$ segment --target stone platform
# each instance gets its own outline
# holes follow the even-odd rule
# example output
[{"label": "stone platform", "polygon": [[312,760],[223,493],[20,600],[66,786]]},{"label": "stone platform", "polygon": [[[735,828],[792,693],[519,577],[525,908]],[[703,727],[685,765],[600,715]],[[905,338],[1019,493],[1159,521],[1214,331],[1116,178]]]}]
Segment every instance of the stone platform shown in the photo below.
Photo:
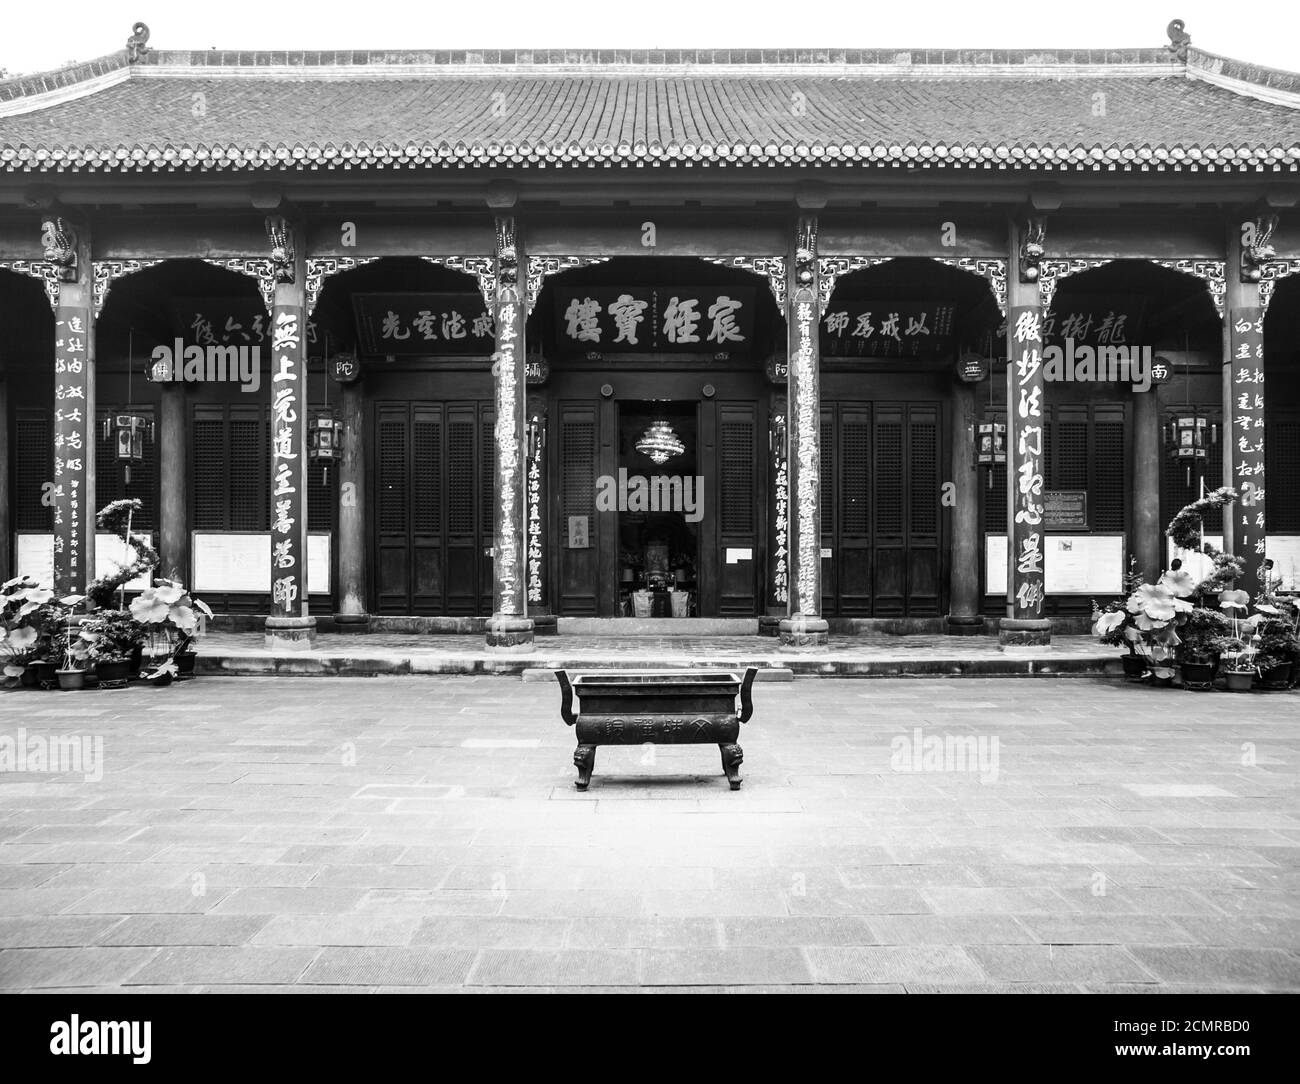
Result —
[{"label": "stone platform", "polygon": [[522,655],[490,652],[481,634],[415,635],[376,632],[365,636],[320,634],[312,650],[268,651],[260,633],[214,632],[204,637],[199,646],[198,673],[235,675],[359,676],[453,674],[523,675],[524,679],[545,678],[555,669],[711,667],[759,667],[761,680],[787,680],[791,677],[899,677],[980,676],[1073,677],[1121,674],[1118,652],[1084,636],[1060,636],[1048,647],[1002,651],[995,637],[901,636],[880,635],[832,636],[829,645],[802,652],[782,651],[772,637],[675,635],[657,636],[563,635],[537,639],[534,651]]}]

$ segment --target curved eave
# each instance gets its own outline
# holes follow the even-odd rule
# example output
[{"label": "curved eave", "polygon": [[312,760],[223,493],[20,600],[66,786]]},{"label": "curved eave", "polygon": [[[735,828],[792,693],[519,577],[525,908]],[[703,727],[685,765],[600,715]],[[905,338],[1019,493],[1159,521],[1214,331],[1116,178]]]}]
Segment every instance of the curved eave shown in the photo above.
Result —
[{"label": "curved eave", "polygon": [[1023,168],[1049,171],[1170,172],[1296,171],[1300,164],[1300,147],[1115,147],[867,145],[634,145],[630,146],[524,145],[317,146],[313,145],[241,147],[196,145],[101,148],[8,146],[0,149],[0,169],[9,172],[59,172],[152,173],[186,171],[230,172],[249,169],[334,170],[364,169],[585,166],[621,167],[798,166],[884,165],[985,170]]}]

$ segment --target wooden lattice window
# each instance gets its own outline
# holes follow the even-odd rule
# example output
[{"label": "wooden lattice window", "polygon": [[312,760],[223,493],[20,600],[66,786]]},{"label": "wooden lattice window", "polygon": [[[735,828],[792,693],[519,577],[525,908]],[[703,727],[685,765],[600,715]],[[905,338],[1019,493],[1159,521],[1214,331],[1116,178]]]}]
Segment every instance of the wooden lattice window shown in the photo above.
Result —
[{"label": "wooden lattice window", "polygon": [[441,423],[437,419],[417,417],[412,423],[414,492],[412,496],[413,528],[418,535],[438,535],[441,531],[441,485],[443,472],[441,430]]},{"label": "wooden lattice window", "polygon": [[721,529],[724,534],[748,534],[754,530],[755,509],[753,488],[754,424],[749,420],[734,419],[722,422],[720,426],[721,462]]},{"label": "wooden lattice window", "polygon": [[404,534],[407,530],[408,503],[407,484],[407,422],[405,418],[385,418],[378,422],[378,444],[377,487],[379,530],[385,534]]},{"label": "wooden lattice window", "polygon": [[910,424],[910,482],[911,512],[910,533],[914,535],[936,535],[938,530],[939,491],[938,462],[938,428],[934,421],[913,419]]},{"label": "wooden lattice window", "polygon": [[903,486],[899,483],[903,476],[903,425],[899,422],[877,422],[875,434],[875,483],[876,535],[901,535],[904,531]]},{"label": "wooden lattice window", "polygon": [[11,504],[15,530],[49,532],[53,530],[53,508],[44,502],[45,484],[53,482],[53,452],[50,414],[44,410],[19,410],[15,419],[13,472],[14,490]]},{"label": "wooden lattice window", "polygon": [[562,525],[567,526],[567,516],[595,515],[595,465],[596,461],[595,426],[594,422],[565,420],[562,426],[562,513],[565,518]]},{"label": "wooden lattice window", "polygon": [[1268,533],[1285,534],[1300,534],[1300,415],[1286,417],[1272,416],[1268,419],[1265,440],[1265,512]]},{"label": "wooden lattice window", "polygon": [[475,435],[475,423],[462,417],[448,419],[448,460],[447,483],[449,533],[460,535],[472,534],[475,529],[475,516],[478,503],[476,490],[474,453]]},{"label": "wooden lattice window", "polygon": [[192,518],[197,530],[269,531],[268,409],[256,407],[234,407],[206,404],[196,406],[192,431]]},{"label": "wooden lattice window", "polygon": [[842,534],[857,537],[867,537],[870,533],[871,476],[870,467],[870,424],[864,420],[854,421],[844,420],[841,427],[842,455],[841,498],[839,505],[840,509]]}]

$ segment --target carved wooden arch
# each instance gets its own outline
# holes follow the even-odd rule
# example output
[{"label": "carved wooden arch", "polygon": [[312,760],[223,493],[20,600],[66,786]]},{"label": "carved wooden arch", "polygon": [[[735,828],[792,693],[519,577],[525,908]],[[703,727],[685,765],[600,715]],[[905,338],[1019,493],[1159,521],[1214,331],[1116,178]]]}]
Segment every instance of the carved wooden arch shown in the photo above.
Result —
[{"label": "carved wooden arch", "polygon": [[[954,257],[924,257],[933,261],[985,279],[1000,313],[1005,317],[1007,305],[1007,260],[1002,258]],[[819,262],[820,276],[820,313],[824,316],[829,306],[837,280],[843,275],[877,266],[907,257],[854,256],[850,257],[822,257]]]},{"label": "carved wooden arch", "polygon": [[247,257],[222,258],[208,257],[167,257],[92,261],[93,316],[97,319],[101,313],[114,282],[119,279],[170,261],[196,259],[201,262],[253,278],[268,314],[274,305],[275,273],[273,263],[269,258]]},{"label": "carved wooden arch", "polygon": [[1300,259],[1277,259],[1263,262],[1260,266],[1261,279],[1259,283],[1261,312],[1266,314],[1277,286],[1281,279],[1293,275],[1300,275]]},{"label": "carved wooden arch", "polygon": [[[702,262],[748,272],[764,278],[777,304],[778,312],[783,313],[786,290],[786,261],[784,256],[727,255],[723,256],[700,256],[694,257]],[[529,256],[527,275],[528,313],[532,313],[547,277],[580,268],[609,262],[613,257],[569,256]]]},{"label": "carved wooden arch", "polygon": [[[1223,319],[1226,294],[1225,261],[1219,260],[1150,258],[1144,257],[1123,257],[1157,266],[1201,279],[1220,318]],[[1038,281],[1040,306],[1044,311],[1051,307],[1060,279],[1075,274],[1118,262],[1120,258],[1096,258],[1052,259],[1048,258],[1041,261]]]},{"label": "carved wooden arch", "polygon": [[54,264],[46,261],[14,259],[16,260],[0,260],[0,269],[9,270],[16,273],[40,279],[52,310],[57,308],[59,302],[61,278],[61,269]]}]

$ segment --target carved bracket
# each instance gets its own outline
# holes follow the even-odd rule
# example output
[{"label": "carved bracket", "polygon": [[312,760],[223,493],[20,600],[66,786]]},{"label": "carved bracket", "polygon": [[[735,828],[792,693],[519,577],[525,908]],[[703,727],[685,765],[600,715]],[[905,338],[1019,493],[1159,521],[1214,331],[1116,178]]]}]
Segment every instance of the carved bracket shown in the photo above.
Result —
[{"label": "carved bracket", "polygon": [[77,233],[73,226],[64,218],[53,215],[46,215],[42,220],[42,232],[41,239],[45,261],[58,269],[61,281],[68,282],[76,281],[78,274]]},{"label": "carved bracket", "polygon": [[611,257],[602,257],[570,255],[568,256],[528,256],[527,261],[527,312],[531,313],[540,295],[545,278],[558,273],[607,262]]},{"label": "carved bracket", "polygon": [[265,219],[265,227],[271,248],[270,260],[274,271],[276,282],[291,283],[295,281],[295,252],[292,226],[283,215],[268,215]]},{"label": "carved bracket", "polygon": [[800,214],[797,219],[795,252],[790,285],[791,291],[800,290],[812,291],[816,284],[818,269],[817,252],[818,221],[816,215]]},{"label": "carved bracket", "polygon": [[220,258],[202,257],[202,262],[254,278],[257,282],[258,288],[268,314],[273,310],[275,289],[277,278],[272,259],[264,257],[244,258]]},{"label": "carved bracket", "polygon": [[20,274],[28,275],[42,280],[49,303],[53,310],[58,306],[62,279],[59,268],[51,264],[41,261],[19,260],[0,260],[0,268],[8,269]]},{"label": "carved bracket", "polygon": [[1240,256],[1240,281],[1244,283],[1260,282],[1263,264],[1276,258],[1276,251],[1270,242],[1271,238],[1279,223],[1279,216],[1274,213],[1258,215],[1251,224],[1244,227],[1251,242],[1242,246]]},{"label": "carved bracket", "polygon": [[345,272],[375,261],[378,257],[325,257],[321,258],[307,258],[306,264],[305,301],[307,315],[313,314],[326,280],[334,275]]},{"label": "carved bracket", "polygon": [[92,268],[93,314],[97,319],[103,308],[108,294],[115,280],[164,262],[162,259],[128,259],[126,260],[115,260],[93,261]]},{"label": "carved bracket", "polygon": [[1084,271],[1100,267],[1112,262],[1112,259],[1041,259],[1038,264],[1036,278],[1039,290],[1039,307],[1045,311],[1051,307],[1060,279]]},{"label": "carved bracket", "polygon": [[1007,309],[1007,261],[999,258],[959,258],[933,257],[938,262],[983,277],[989,284],[999,311],[1005,318]]},{"label": "carved bracket", "polygon": [[838,278],[845,274],[890,262],[894,257],[849,256],[845,257],[823,257],[819,259],[819,289],[820,315],[825,315]]},{"label": "carved bracket", "polygon": [[1046,217],[1042,215],[1029,215],[1022,224],[1019,258],[1019,275],[1021,283],[1033,283],[1039,281],[1041,272],[1041,265],[1045,252]]},{"label": "carved bracket", "polygon": [[497,287],[496,262],[492,256],[422,256],[421,259],[475,277],[489,313],[493,312],[493,307],[496,301]]},{"label": "carved bracket", "polygon": [[1197,277],[1204,281],[1208,290],[1217,313],[1222,320],[1225,312],[1226,284],[1225,277],[1225,261],[1220,260],[1168,259],[1151,259],[1151,263]]},{"label": "carved bracket", "polygon": [[715,265],[748,271],[765,277],[779,309],[783,311],[786,291],[786,260],[784,256],[765,256],[761,257],[741,256],[725,256],[721,257],[701,257],[704,261]]},{"label": "carved bracket", "polygon": [[1260,305],[1262,312],[1266,313],[1271,302],[1277,283],[1283,278],[1293,275],[1300,275],[1300,259],[1279,259],[1267,261],[1261,265],[1260,294]]}]

